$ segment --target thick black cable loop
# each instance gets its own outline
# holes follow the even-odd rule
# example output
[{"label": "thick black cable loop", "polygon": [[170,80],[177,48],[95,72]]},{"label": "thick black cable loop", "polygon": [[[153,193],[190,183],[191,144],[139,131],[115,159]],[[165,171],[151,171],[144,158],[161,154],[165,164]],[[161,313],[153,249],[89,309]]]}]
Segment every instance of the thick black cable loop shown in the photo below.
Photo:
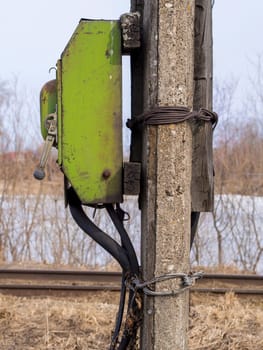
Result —
[{"label": "thick black cable loop", "polygon": [[140,312],[141,312],[137,305],[136,298],[140,298],[137,291],[129,290],[129,299],[127,305],[127,312],[126,319],[122,336],[120,340],[119,339],[125,304],[126,286],[126,280],[132,278],[139,277],[139,266],[136,254],[134,248],[126,231],[123,225],[124,213],[121,208],[117,206],[116,211],[112,204],[106,204],[104,205],[120,236],[121,242],[121,246],[113,239],[96,226],[88,217],[84,211],[80,200],[77,195],[74,189],[71,186],[67,191],[68,202],[71,213],[74,219],[80,228],[99,244],[119,262],[123,270],[122,284],[119,304],[119,308],[116,323],[109,350],[126,350],[129,345],[136,340],[137,330],[139,326],[141,318]]}]

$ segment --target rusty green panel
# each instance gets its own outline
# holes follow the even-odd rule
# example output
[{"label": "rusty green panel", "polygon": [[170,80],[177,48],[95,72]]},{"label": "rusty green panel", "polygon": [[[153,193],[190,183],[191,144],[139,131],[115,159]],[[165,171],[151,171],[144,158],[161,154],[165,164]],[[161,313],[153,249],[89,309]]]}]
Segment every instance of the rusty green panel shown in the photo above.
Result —
[{"label": "rusty green panel", "polygon": [[61,167],[62,163],[62,147],[61,142],[62,136],[61,138],[62,133],[61,128],[61,120],[62,110],[61,112],[62,104],[62,93],[61,86],[62,82],[61,77],[61,60],[58,60],[57,63],[56,77],[57,79],[57,102],[58,100],[57,109],[57,115],[58,113],[57,122],[57,130],[58,136],[57,140],[58,156],[58,163]]},{"label": "rusty green panel", "polygon": [[61,104],[58,108],[59,139],[58,143],[61,148],[61,165],[63,171],[84,204],[95,203],[113,203],[122,201],[122,128],[121,105],[121,35],[119,21],[105,21],[81,20],[73,35],[61,56],[61,75],[59,84],[61,91]]},{"label": "rusty green panel", "polygon": [[40,112],[41,132],[44,139],[45,139],[47,135],[47,130],[45,124],[46,119],[49,114],[54,113],[56,112],[57,98],[57,87],[56,80],[52,80],[48,82],[42,87],[40,94]]}]

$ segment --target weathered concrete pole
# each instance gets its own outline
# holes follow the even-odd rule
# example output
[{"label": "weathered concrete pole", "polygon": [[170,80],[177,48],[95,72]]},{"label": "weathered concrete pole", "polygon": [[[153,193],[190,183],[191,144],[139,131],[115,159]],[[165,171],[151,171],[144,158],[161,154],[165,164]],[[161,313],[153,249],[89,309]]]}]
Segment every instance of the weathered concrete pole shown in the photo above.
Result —
[{"label": "weathered concrete pole", "polygon": [[[186,122],[174,125],[147,126],[143,131],[142,154],[143,179],[141,200],[142,216],[142,266],[143,278],[147,280],[159,275],[175,272],[189,272],[191,196],[192,138],[191,126]],[[132,2],[132,10],[141,10],[143,15],[142,22],[143,39],[141,52],[132,55],[132,86],[133,114],[149,111],[155,107],[166,106],[184,106],[193,108],[194,32],[194,20],[195,0],[147,0],[143,2],[138,0]],[[187,349],[187,339],[189,304],[189,298],[188,291],[174,297],[145,297],[144,304],[144,317],[141,335],[141,350],[166,350]],[[178,287],[178,281],[169,281],[156,286],[156,290],[171,290]],[[132,156],[133,160],[138,160],[139,155],[135,145]]]}]

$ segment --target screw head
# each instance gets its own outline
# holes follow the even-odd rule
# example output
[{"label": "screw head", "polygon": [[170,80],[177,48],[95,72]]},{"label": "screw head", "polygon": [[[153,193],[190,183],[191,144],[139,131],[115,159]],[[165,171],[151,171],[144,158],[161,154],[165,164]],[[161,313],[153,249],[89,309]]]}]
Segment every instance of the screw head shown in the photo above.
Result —
[{"label": "screw head", "polygon": [[103,179],[107,180],[111,175],[111,173],[109,169],[105,169],[102,174]]}]

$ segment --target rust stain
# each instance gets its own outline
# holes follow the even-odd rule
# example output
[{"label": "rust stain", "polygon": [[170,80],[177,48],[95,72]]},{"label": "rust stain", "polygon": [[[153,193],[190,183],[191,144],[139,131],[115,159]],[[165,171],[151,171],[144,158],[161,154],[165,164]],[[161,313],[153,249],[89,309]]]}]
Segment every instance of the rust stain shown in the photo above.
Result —
[{"label": "rust stain", "polygon": [[56,92],[57,85],[56,80],[56,79],[49,81],[43,86],[42,90],[43,92],[52,93]]}]

